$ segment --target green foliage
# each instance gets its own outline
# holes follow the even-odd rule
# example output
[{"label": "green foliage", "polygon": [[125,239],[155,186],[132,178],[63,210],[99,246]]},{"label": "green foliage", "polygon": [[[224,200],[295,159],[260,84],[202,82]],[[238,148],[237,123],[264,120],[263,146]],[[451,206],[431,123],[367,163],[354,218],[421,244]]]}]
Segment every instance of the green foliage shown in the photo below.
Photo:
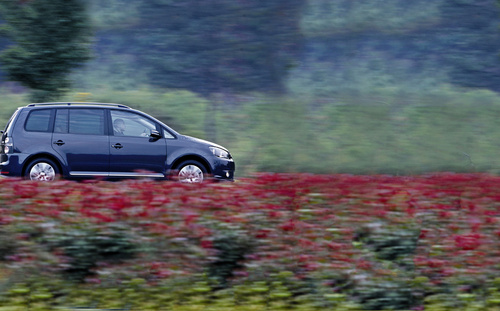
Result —
[{"label": "green foliage", "polygon": [[[216,109],[214,113],[217,137],[214,141],[229,148],[237,163],[237,175],[241,177],[260,171],[330,173],[334,172],[361,173],[413,174],[432,171],[481,172],[498,172],[500,168],[497,123],[496,117],[500,112],[500,97],[495,93],[484,90],[463,90],[444,87],[422,94],[396,89],[369,89],[364,92],[345,92],[334,98],[324,97],[273,97],[255,93],[247,96],[228,95],[209,99],[216,102]],[[183,90],[159,91],[146,88],[138,90],[120,91],[101,88],[92,93],[71,93],[63,99],[122,103],[152,114],[181,133],[206,139],[205,124],[210,100]],[[11,94],[5,90],[3,94],[4,102],[3,125],[17,106],[25,105],[22,95]]]},{"label": "green foliage", "polygon": [[413,289],[403,282],[385,282],[381,281],[369,287],[360,287],[355,294],[357,297],[358,302],[364,310],[408,310],[415,306],[415,297],[413,297]]},{"label": "green foliage", "polygon": [[264,2],[255,0],[232,1],[222,0],[201,3],[193,0],[171,1],[109,0],[89,0],[89,6],[96,33],[96,60],[77,75],[77,83],[86,88],[104,85],[122,90],[137,88],[145,84],[191,90],[206,95],[215,92],[264,92],[270,89],[287,90],[295,96],[299,94],[311,97],[335,97],[346,92],[365,92],[376,89],[394,88],[417,93],[430,92],[443,83],[450,83],[470,87],[483,87],[498,91],[498,75],[499,59],[496,52],[500,49],[497,25],[500,12],[495,0],[483,1],[425,0],[358,0],[330,0],[288,1],[286,6],[281,0]]},{"label": "green foliage", "polygon": [[[313,140],[307,130],[307,120],[300,118],[305,114],[304,106],[291,99],[278,97],[257,97],[255,101],[246,105],[242,112],[245,116],[243,121],[246,128],[240,128],[241,124],[234,124],[239,130],[218,129],[224,142],[227,135],[231,135],[236,146],[246,144],[245,153],[234,150],[237,159],[241,159],[241,168],[245,169],[246,164],[252,167],[258,166],[257,170],[264,171],[281,171],[290,172],[300,170],[301,165],[308,161],[308,146]],[[230,121],[234,118],[226,117]],[[232,124],[226,123],[231,128]]]},{"label": "green foliage", "polygon": [[94,275],[94,270],[98,264],[103,262],[114,263],[120,262],[134,257],[138,251],[138,247],[131,239],[128,235],[121,231],[97,232],[86,230],[77,230],[69,232],[65,232],[63,236],[45,237],[49,245],[54,248],[61,249],[64,255],[68,258],[67,263],[67,267],[62,270],[68,280],[82,282],[85,278]]},{"label": "green foliage", "polygon": [[307,92],[311,94],[325,96],[328,91],[330,96],[336,96],[340,92],[347,90],[364,91],[368,88],[393,87],[401,87],[425,93],[436,84],[451,83],[459,86],[487,88],[498,91],[499,77],[496,73],[500,65],[497,53],[490,53],[500,49],[498,37],[498,20],[500,9],[495,1],[416,0],[412,1],[396,0],[361,0],[357,1],[343,0],[336,1],[322,0],[310,0],[304,10],[300,26],[305,36],[305,44],[308,52],[300,66],[294,69],[290,75],[289,88],[291,92]]},{"label": "green foliage", "polygon": [[[327,173],[369,173],[413,174],[436,171],[479,172],[498,172],[500,168],[497,123],[496,117],[500,112],[500,98],[496,93],[485,90],[464,90],[447,87],[442,87],[422,94],[395,88],[368,89],[364,92],[344,92],[335,97],[311,97],[269,96],[256,93],[243,96],[227,94],[209,99],[216,103],[214,114],[217,137],[213,141],[229,148],[237,163],[237,173],[240,177],[261,171]],[[181,133],[207,139],[205,125],[210,101],[189,91],[174,90],[163,92],[145,88],[140,90],[121,91],[102,89],[83,96],[84,101],[118,102],[150,113]],[[83,99],[81,94],[73,93],[66,99],[73,100]]]},{"label": "green foliage", "polygon": [[[113,0],[86,0],[90,23],[97,33],[94,43],[96,60],[73,76],[81,88],[94,88],[103,85],[122,90],[139,88],[146,84],[194,91],[205,95],[216,92],[235,92],[281,90],[287,89],[295,95],[304,94],[311,96],[336,96],[346,91],[357,92],[381,88],[402,88],[416,92],[427,92],[443,82],[470,87],[483,87],[498,91],[498,57],[496,52],[500,49],[497,25],[499,10],[495,0],[483,1],[425,0],[358,0],[315,0],[271,1],[244,0],[240,1],[219,0],[203,2],[192,0],[167,1]],[[18,63],[27,57],[42,59],[44,49],[28,49],[20,43],[17,52],[10,54],[12,63]],[[4,1],[4,6],[28,8],[44,1],[23,1],[21,6],[15,1]],[[88,43],[88,39],[76,39],[79,32],[70,31],[77,41],[63,40],[69,44],[76,42]],[[60,79],[47,79],[45,88],[53,89]],[[79,49],[69,47],[57,56],[72,54]],[[44,29],[30,22],[27,28],[34,29],[39,33]],[[60,19],[44,18],[39,23],[56,22]],[[60,34],[52,31],[49,36],[41,35],[52,40]],[[58,27],[59,32],[73,27]],[[8,44],[5,40],[0,40],[2,46]],[[84,12],[73,8],[72,12]],[[22,19],[24,24],[31,19]]]},{"label": "green foliage", "polygon": [[166,87],[187,89],[198,93],[207,94],[224,90],[239,91],[257,90],[264,91],[283,91],[284,80],[300,49],[301,36],[299,28],[300,15],[304,0],[289,0],[285,6],[281,0],[264,1],[250,0],[241,1],[221,0],[202,2],[193,0],[181,1],[155,1],[143,2],[139,11],[140,21],[132,32],[131,43],[119,52],[134,54],[143,69],[147,69],[151,84]]},{"label": "green foliage", "polygon": [[5,89],[0,89],[0,94],[2,98],[2,109],[0,109],[0,130],[3,130],[6,124],[10,118],[17,108],[18,107],[27,105],[24,94],[17,94],[13,93],[9,90],[4,88]]},{"label": "green foliage", "polygon": [[74,71],[71,75],[72,84],[76,86],[81,90],[110,90],[118,90],[124,92],[133,90],[138,91],[147,86],[147,77],[144,71],[133,66],[134,56],[123,54],[114,54],[108,53],[84,65],[81,69]]},{"label": "green foliage", "polygon": [[377,0],[364,0],[353,3],[348,0],[333,1],[323,0],[313,0],[309,1],[302,20],[302,28],[307,37],[325,37],[331,35],[346,33],[357,33],[367,31],[371,32],[375,31],[395,34],[413,31],[421,27],[428,27],[438,22],[440,17],[440,10],[443,0],[417,0],[410,3],[400,0],[391,0],[387,1]]},{"label": "green foliage", "polygon": [[1,57],[2,65],[8,76],[9,80],[19,82],[32,90],[31,101],[45,101],[59,97],[70,85],[68,74],[76,67],[81,65],[89,59],[90,49],[89,45],[90,37],[90,30],[85,8],[83,2],[79,0],[42,0],[21,2],[5,0],[0,2],[0,14],[6,22],[2,30],[15,44],[2,52]]},{"label": "green foliage", "polygon": [[19,245],[15,239],[14,240],[14,235],[9,232],[3,231],[4,230],[0,231],[0,261],[3,261],[7,259],[7,256],[14,254],[19,246]]},{"label": "green foliage", "polygon": [[216,252],[216,259],[209,264],[208,271],[208,276],[217,282],[217,287],[227,287],[229,279],[233,277],[233,273],[237,270],[243,268],[242,262],[245,260],[245,256],[252,253],[254,246],[250,238],[236,232],[232,233],[228,232],[214,238],[213,242],[213,247]]},{"label": "green foliage", "polygon": [[140,4],[140,0],[87,0],[91,21],[94,28],[95,29],[100,32],[112,29],[123,29],[132,26],[138,22],[138,9]]},{"label": "green foliage", "polygon": [[355,241],[363,243],[363,246],[374,253],[377,258],[383,260],[396,261],[400,258],[411,256],[414,252],[417,246],[418,239],[420,232],[413,230],[390,230],[386,227],[382,226],[382,224],[378,224],[377,226],[368,227],[364,227],[358,230],[356,233]]},{"label": "green foliage", "polygon": [[247,174],[254,171],[303,172],[387,173],[396,174],[409,174],[423,172],[448,170],[457,171],[489,171],[500,167],[496,155],[499,151],[494,142],[497,138],[495,117],[500,104],[500,100],[496,94],[488,91],[463,91],[455,89],[443,88],[424,95],[395,89],[375,89],[361,93],[344,92],[334,99],[309,97],[287,98],[272,98],[260,96],[239,99],[239,108],[235,110],[227,106],[219,109],[218,128],[218,142],[230,148],[237,162],[239,174]]}]

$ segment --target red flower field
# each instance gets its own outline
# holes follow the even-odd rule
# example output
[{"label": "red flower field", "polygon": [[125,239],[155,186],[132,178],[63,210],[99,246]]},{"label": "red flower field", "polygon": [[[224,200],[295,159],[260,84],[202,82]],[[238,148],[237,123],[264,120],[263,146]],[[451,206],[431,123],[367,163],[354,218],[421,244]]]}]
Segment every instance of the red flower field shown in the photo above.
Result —
[{"label": "red flower field", "polygon": [[140,180],[117,182],[79,182],[61,181],[49,184],[7,179],[0,180],[0,255],[3,261],[4,280],[15,277],[14,269],[33,269],[55,275],[69,275],[79,282],[101,284],[116,284],[135,278],[143,279],[148,284],[159,284],[165,280],[206,275],[216,284],[215,288],[225,288],[248,282],[268,281],[286,272],[288,288],[294,297],[320,291],[324,294],[341,294],[370,308],[379,308],[378,303],[384,299],[384,292],[397,292],[402,303],[397,308],[417,308],[431,297],[444,294],[458,298],[472,293],[475,300],[493,299],[500,287],[500,177],[482,174],[454,174],[448,173],[407,177],[383,176],[285,174],[264,174],[230,183],[209,183],[196,185]]}]

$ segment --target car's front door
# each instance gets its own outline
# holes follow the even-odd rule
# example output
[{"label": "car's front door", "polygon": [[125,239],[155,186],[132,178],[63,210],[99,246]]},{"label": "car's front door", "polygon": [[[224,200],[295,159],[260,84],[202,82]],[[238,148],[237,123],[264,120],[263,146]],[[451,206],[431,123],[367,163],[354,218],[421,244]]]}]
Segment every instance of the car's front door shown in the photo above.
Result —
[{"label": "car's front door", "polygon": [[105,110],[96,108],[61,108],[57,109],[52,138],[52,147],[63,159],[66,165],[70,177],[90,177],[107,176],[109,169],[109,137],[107,131],[107,126]]},{"label": "car's front door", "polygon": [[111,121],[113,128],[110,138],[110,177],[165,177],[166,151],[166,143],[164,138],[152,137],[151,134],[159,129],[157,124],[152,120],[140,114],[121,110],[110,110]]}]

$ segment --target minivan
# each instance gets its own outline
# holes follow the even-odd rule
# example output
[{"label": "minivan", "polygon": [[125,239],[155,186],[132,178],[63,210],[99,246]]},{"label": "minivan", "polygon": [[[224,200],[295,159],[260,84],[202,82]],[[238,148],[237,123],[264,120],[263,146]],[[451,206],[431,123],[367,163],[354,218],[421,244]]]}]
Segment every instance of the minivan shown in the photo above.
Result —
[{"label": "minivan", "polygon": [[60,177],[67,179],[81,179],[96,178],[111,179],[134,178],[174,179],[184,182],[194,183],[206,180],[234,180],[235,164],[231,155],[226,148],[211,142],[180,134],[160,121],[145,113],[120,104],[68,102],[70,103],[37,103],[18,108],[11,117],[1,135],[0,147],[0,172],[2,176],[20,177],[40,181],[52,181]]}]

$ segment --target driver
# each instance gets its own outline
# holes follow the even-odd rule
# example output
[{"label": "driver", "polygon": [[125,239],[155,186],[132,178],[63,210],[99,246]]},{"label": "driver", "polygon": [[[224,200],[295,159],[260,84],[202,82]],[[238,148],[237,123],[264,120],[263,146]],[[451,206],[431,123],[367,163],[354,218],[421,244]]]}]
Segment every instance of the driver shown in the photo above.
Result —
[{"label": "driver", "polygon": [[124,119],[115,119],[113,123],[114,133],[115,136],[125,136],[124,131],[126,128],[126,126],[123,120]]}]

